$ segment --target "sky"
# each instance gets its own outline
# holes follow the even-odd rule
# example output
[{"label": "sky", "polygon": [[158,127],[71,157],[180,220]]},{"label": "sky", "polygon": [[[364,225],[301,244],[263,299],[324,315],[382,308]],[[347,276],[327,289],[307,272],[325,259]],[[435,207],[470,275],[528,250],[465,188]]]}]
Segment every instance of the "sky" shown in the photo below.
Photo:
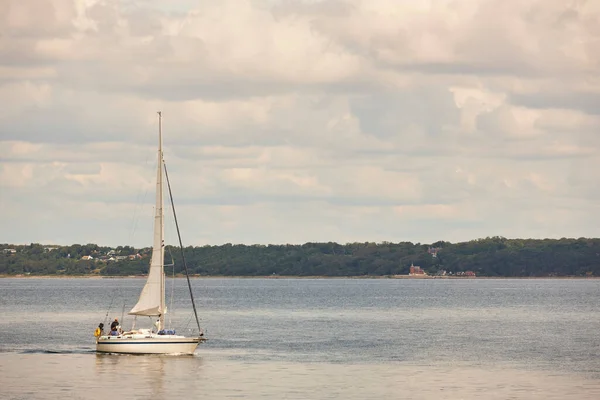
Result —
[{"label": "sky", "polygon": [[[185,246],[322,242],[457,242],[492,236],[516,238],[600,237],[600,2],[589,0],[218,0],[43,0],[3,0],[0,16],[0,243],[85,244],[147,246],[151,245],[157,142],[157,110],[163,113],[164,155],[170,176],[183,242]],[[171,218],[167,218],[167,242],[177,243]]]}]

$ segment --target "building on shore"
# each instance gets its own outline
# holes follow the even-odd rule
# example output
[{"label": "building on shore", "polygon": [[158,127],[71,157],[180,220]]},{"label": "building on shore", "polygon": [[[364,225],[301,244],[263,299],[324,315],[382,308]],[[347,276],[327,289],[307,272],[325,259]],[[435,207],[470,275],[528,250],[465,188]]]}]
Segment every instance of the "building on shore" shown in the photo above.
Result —
[{"label": "building on shore", "polygon": [[423,270],[422,270],[420,266],[414,266],[412,262],[410,268],[409,276],[425,276],[428,274]]}]

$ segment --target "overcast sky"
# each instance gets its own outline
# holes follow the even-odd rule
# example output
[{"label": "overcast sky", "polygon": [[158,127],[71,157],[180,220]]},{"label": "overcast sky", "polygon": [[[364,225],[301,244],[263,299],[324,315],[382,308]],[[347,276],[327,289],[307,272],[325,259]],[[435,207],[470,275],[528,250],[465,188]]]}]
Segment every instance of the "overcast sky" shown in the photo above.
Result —
[{"label": "overcast sky", "polygon": [[[185,245],[372,241],[455,242],[497,235],[514,238],[600,237],[600,2],[592,0],[330,0],[172,0],[3,0],[0,18],[0,243],[95,244],[149,246],[151,242],[158,109],[163,111],[164,150]],[[176,243],[173,226],[166,227],[168,242]]]}]

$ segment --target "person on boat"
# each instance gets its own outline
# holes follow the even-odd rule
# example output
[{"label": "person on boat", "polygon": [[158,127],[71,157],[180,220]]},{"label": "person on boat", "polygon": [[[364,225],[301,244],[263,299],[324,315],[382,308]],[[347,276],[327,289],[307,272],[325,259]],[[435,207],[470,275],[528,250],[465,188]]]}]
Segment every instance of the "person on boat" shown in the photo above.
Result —
[{"label": "person on boat", "polygon": [[103,329],[104,325],[103,323],[100,323],[98,327],[96,329],[94,335],[95,337],[99,337],[105,334]]},{"label": "person on boat", "polygon": [[122,331],[122,329],[117,318],[115,318],[115,319],[111,324],[111,333],[112,331],[112,330],[116,330],[119,333],[123,332]]},{"label": "person on boat", "polygon": [[113,336],[119,336],[119,331],[118,331],[116,326],[112,328],[111,327],[110,335]]}]

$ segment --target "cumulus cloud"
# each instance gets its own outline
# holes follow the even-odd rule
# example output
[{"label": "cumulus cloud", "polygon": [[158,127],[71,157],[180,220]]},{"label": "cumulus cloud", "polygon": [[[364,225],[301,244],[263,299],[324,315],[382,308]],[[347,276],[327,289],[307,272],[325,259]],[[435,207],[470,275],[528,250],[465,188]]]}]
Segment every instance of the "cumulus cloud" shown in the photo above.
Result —
[{"label": "cumulus cloud", "polygon": [[149,244],[156,156],[157,110],[163,110],[166,158],[188,244],[307,242],[311,241],[457,241],[498,234],[510,237],[595,236],[600,142],[600,3],[591,1],[528,0],[518,1],[272,0],[175,1],[99,0],[7,0],[0,11],[0,206],[7,225],[0,242],[81,242]]}]

